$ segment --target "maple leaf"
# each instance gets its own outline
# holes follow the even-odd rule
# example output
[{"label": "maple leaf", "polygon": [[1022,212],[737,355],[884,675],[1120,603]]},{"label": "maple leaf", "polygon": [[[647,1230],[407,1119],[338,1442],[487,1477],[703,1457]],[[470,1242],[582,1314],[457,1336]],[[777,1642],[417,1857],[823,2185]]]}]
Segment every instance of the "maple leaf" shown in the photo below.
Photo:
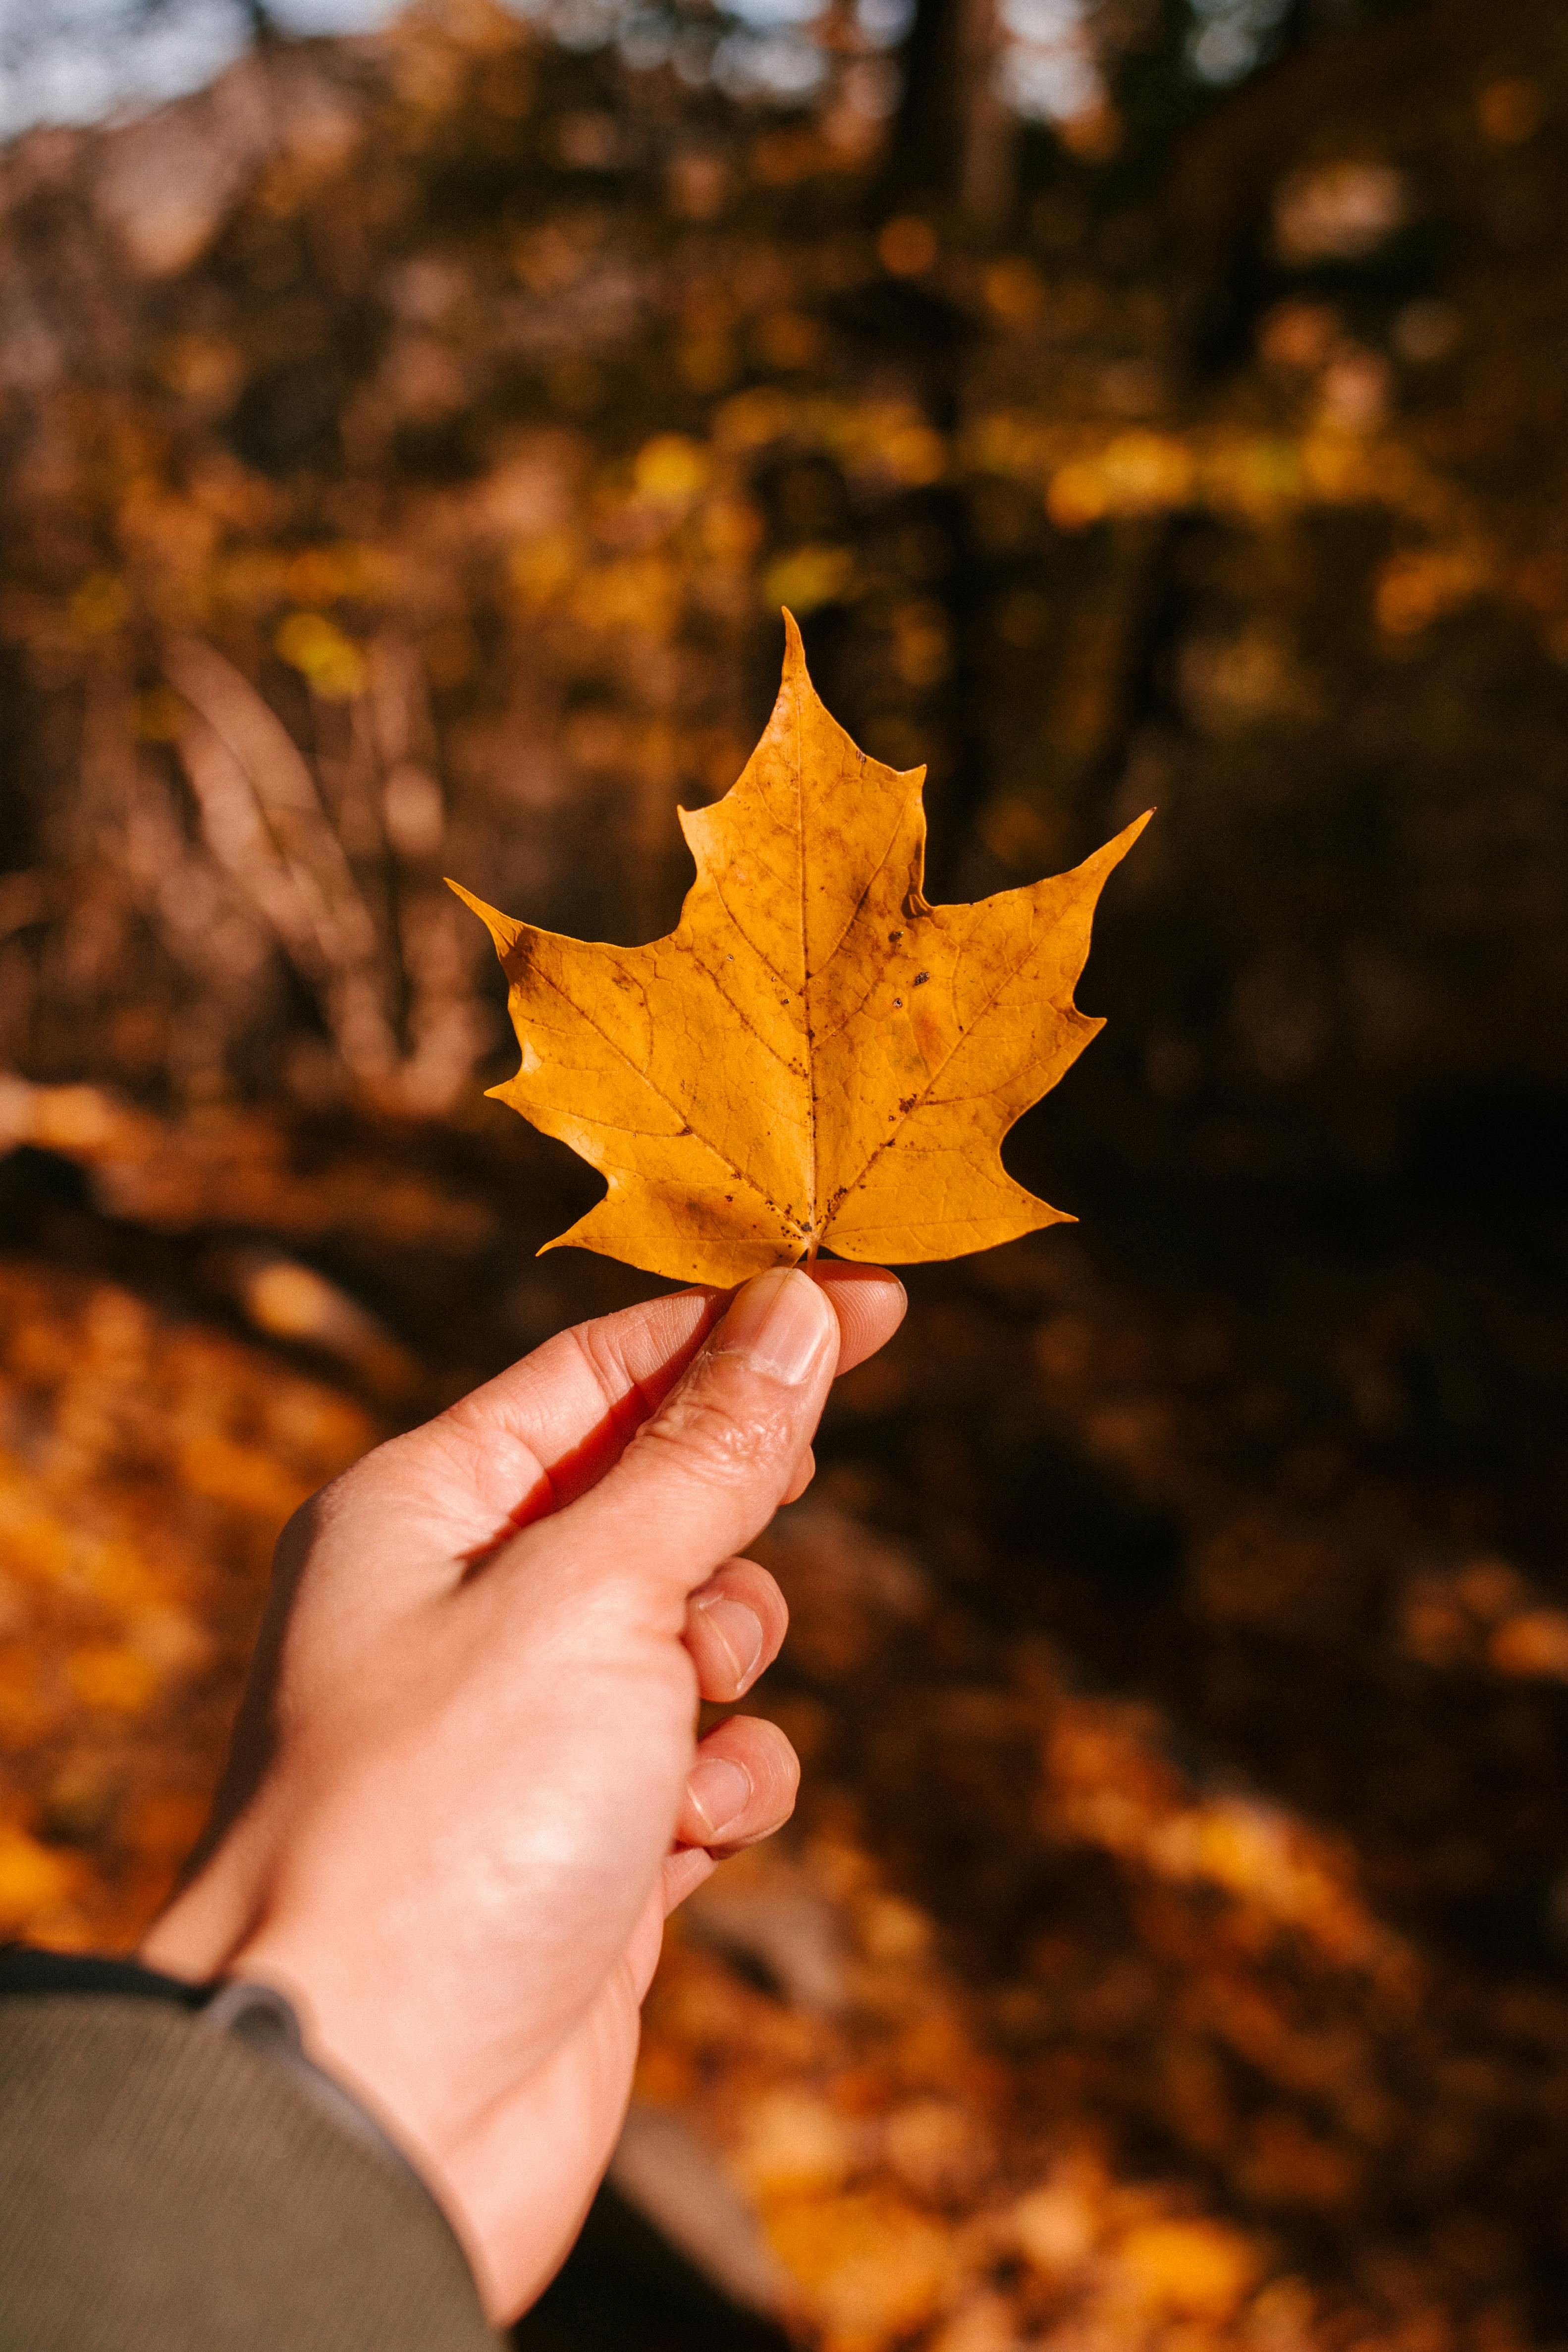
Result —
[{"label": "maple leaf", "polygon": [[719,803],[679,817],[697,870],[674,932],[643,947],[583,942],[516,921],[451,885],[488,927],[509,982],[509,1009],[523,1053],[518,1075],[489,1091],[579,1153],[609,1179],[606,1198],[547,1248],[573,1243],[669,1277],[729,1286],[767,1267],[829,1252],[849,1260],[903,1263],[958,1256],[1068,1218],[1017,1184],[1000,1165],[1000,1143],[1017,1118],[1055,1084],[1102,1025],[1072,1004],[1101,887],[1148,820],[1143,815],[1072,872],[968,905],[930,907],[924,896],[924,769],[898,772],[865,756],[831,716],[810,685],[799,631],[789,614],[782,687],[767,730],[739,780]]}]

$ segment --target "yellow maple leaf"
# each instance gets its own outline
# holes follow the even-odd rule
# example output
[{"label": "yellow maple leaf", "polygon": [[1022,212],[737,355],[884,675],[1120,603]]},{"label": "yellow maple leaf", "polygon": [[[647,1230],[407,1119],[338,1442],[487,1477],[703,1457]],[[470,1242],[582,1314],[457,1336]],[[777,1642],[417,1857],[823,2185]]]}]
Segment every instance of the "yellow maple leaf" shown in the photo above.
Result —
[{"label": "yellow maple leaf", "polygon": [[998,1244],[1067,1217],[1022,1189],[1002,1168],[999,1145],[1017,1118],[1056,1083],[1101,1025],[1072,1004],[1102,884],[1148,820],[1142,816],[1071,873],[971,904],[932,908],[924,898],[923,769],[897,772],[862,753],[816,696],[790,615],[782,686],[768,728],[738,782],[718,804],[680,816],[698,871],[674,932],[640,948],[583,942],[516,921],[451,885],[487,925],[507,975],[522,1067],[492,1093],[581,1155],[608,1179],[607,1197],[548,1247],[572,1243],[669,1277],[723,1286],[826,1249],[842,1259],[902,1263],[946,1258]]}]

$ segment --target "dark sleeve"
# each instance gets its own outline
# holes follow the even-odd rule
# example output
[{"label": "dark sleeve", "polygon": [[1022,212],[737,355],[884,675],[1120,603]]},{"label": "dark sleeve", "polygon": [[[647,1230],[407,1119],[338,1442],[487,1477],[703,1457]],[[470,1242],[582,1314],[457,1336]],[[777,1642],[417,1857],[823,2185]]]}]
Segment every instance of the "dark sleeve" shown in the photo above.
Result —
[{"label": "dark sleeve", "polygon": [[268,2057],[171,2006],[124,1997],[76,1995],[0,2000],[0,2352],[498,2352],[460,2246],[429,2193],[319,2107]]}]

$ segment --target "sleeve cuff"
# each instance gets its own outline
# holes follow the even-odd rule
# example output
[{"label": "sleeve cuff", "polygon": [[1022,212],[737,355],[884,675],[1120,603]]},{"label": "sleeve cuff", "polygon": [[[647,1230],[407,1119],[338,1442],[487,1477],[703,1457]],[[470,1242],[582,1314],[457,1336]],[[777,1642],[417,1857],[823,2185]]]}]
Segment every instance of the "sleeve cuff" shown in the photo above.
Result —
[{"label": "sleeve cuff", "polygon": [[261,1988],[227,1987],[205,2013],[123,1991],[12,1991],[0,2004],[0,2210],[5,2214],[6,2256],[0,2269],[0,2342],[26,2343],[32,2352],[497,2352],[464,2254],[442,2211],[405,2160],[344,2091],[303,2057],[288,2005]]}]

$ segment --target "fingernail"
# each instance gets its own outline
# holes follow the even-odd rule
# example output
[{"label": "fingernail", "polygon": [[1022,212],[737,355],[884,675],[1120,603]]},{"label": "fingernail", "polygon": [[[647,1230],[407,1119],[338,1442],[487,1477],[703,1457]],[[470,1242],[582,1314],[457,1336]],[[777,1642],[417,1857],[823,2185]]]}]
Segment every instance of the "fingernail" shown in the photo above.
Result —
[{"label": "fingernail", "polygon": [[734,1598],[720,1596],[696,1603],[696,1609],[719,1643],[729,1660],[737,1685],[744,1685],[751,1676],[763,1652],[764,1632],[760,1620],[751,1607]]},{"label": "fingernail", "polygon": [[743,1354],[753,1369],[789,1385],[802,1385],[818,1364],[832,1335],[836,1318],[821,1288],[797,1268],[777,1268],[751,1279],[737,1294],[714,1339],[716,1350]]},{"label": "fingernail", "polygon": [[685,1791],[686,1804],[704,1825],[706,1843],[716,1841],[742,1814],[752,1794],[750,1779],[739,1766],[723,1758],[708,1758],[698,1760],[688,1776]]}]

